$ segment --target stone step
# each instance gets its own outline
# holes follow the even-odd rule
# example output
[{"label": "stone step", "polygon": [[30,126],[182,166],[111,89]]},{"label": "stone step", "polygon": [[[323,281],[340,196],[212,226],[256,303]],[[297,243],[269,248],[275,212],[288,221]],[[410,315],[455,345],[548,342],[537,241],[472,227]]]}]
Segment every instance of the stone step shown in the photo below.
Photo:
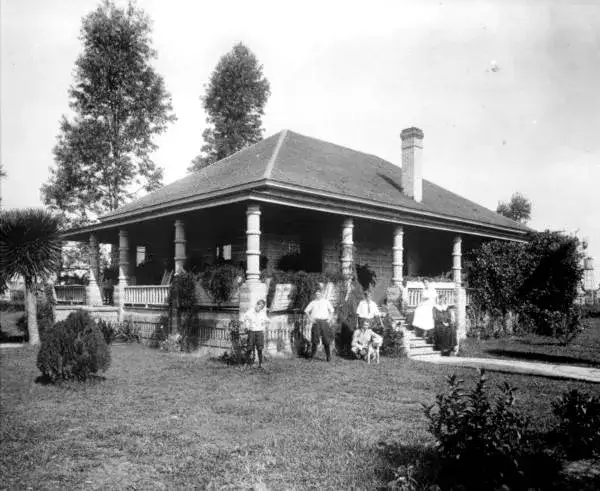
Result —
[{"label": "stone step", "polygon": [[431,350],[433,351],[415,353],[410,351],[407,355],[409,358],[418,359],[434,358],[440,357],[441,355],[439,351],[435,351]]},{"label": "stone step", "polygon": [[424,353],[433,352],[435,351],[433,345],[423,345],[419,346],[410,346],[408,350],[412,353]]}]

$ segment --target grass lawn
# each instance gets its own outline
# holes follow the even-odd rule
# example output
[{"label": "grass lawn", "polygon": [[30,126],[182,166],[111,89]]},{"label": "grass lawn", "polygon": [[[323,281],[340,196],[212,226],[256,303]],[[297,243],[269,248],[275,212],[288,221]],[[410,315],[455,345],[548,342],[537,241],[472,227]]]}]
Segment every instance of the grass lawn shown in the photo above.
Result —
[{"label": "grass lawn", "polygon": [[[135,344],[112,345],[113,362],[104,379],[85,384],[71,383],[55,386],[36,385],[35,351],[28,347],[0,350],[1,425],[0,436],[0,488],[171,489],[177,488],[260,489],[376,489],[392,479],[392,469],[412,458],[432,443],[421,404],[434,402],[435,394],[445,388],[445,375],[456,372],[472,386],[478,372],[412,361],[383,358],[379,366],[337,358],[331,363],[301,359],[268,361],[266,371],[229,366],[212,359],[163,353]],[[491,387],[505,380],[519,387],[517,404],[533,417],[539,429],[551,423],[551,401],[566,389],[577,388],[593,393],[599,387],[582,382],[568,382],[537,377],[490,373]]]},{"label": "grass lawn", "polygon": [[600,368],[600,318],[588,319],[590,327],[573,340],[568,346],[562,346],[555,338],[534,335],[516,336],[508,338],[482,340],[478,341],[472,338],[467,339],[461,346],[461,356],[477,357],[512,358],[524,360],[597,367]]}]

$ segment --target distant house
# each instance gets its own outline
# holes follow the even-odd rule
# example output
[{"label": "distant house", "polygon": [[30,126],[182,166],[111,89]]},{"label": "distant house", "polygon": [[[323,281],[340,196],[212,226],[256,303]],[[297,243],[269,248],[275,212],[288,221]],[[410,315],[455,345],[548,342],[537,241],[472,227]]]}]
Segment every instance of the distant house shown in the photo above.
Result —
[{"label": "distant house", "polygon": [[[423,132],[417,128],[408,128],[401,132],[402,162],[391,163],[375,156],[285,130],[103,216],[97,224],[65,232],[64,239],[117,245],[120,250],[119,282],[115,293],[118,304],[129,305],[134,294],[138,305],[151,305],[150,297],[164,301],[156,288],[147,288],[136,280],[136,255],[142,245],[146,254],[174,264],[175,273],[182,272],[186,258],[194,256],[209,264],[221,256],[244,265],[246,271],[244,303],[265,295],[265,288],[261,281],[261,265],[268,272],[276,268],[280,258],[291,252],[301,252],[314,259],[306,268],[316,271],[347,270],[352,262],[369,265],[377,275],[375,298],[380,301],[399,289],[407,277],[437,276],[451,271],[455,289],[461,286],[461,254],[487,239],[524,240],[529,228],[423,179]],[[97,259],[92,258],[88,303],[99,305],[101,297],[94,279],[98,277]]]}]

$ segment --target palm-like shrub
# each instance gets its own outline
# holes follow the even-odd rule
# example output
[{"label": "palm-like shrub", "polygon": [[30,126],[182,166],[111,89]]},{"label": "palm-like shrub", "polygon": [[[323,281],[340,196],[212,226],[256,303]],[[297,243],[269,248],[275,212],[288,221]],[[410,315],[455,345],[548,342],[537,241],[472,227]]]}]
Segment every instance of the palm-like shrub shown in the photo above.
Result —
[{"label": "palm-like shrub", "polygon": [[30,345],[39,344],[39,335],[36,314],[36,304],[35,287],[38,281],[42,280],[57,270],[61,257],[61,242],[59,238],[60,219],[46,211],[41,209],[17,209],[0,212],[0,284],[4,285],[15,276],[21,276],[25,284],[27,313]]}]

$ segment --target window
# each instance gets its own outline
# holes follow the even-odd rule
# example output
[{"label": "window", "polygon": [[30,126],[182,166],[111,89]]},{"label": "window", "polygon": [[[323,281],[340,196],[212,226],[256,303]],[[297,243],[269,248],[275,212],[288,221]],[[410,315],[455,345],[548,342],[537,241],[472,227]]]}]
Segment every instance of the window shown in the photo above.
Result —
[{"label": "window", "polygon": [[138,266],[146,261],[146,247],[144,246],[137,246],[136,251],[136,266]]},{"label": "window", "polygon": [[232,244],[222,244],[224,245],[217,246],[216,249],[216,258],[217,260],[221,260],[230,261],[232,258]]}]

